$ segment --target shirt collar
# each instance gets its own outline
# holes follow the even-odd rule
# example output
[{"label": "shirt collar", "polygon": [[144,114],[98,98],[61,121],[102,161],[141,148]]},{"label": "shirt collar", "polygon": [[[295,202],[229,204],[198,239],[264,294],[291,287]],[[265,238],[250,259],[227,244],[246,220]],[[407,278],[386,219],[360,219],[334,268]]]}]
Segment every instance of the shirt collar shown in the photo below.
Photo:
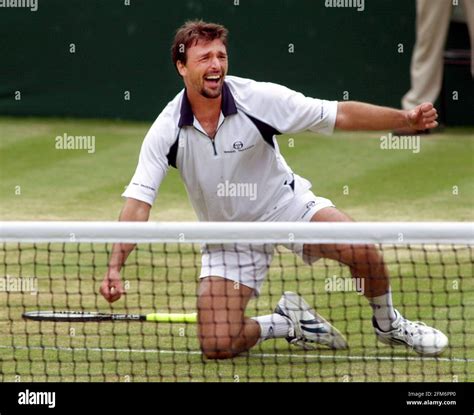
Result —
[{"label": "shirt collar", "polygon": [[[222,91],[222,97],[221,110],[224,117],[237,113],[237,109],[234,98],[231,92],[229,86],[224,81]],[[186,125],[193,126],[194,117],[191,106],[188,99],[187,94],[185,88],[183,95],[180,111],[180,117],[178,125],[180,128]]]}]

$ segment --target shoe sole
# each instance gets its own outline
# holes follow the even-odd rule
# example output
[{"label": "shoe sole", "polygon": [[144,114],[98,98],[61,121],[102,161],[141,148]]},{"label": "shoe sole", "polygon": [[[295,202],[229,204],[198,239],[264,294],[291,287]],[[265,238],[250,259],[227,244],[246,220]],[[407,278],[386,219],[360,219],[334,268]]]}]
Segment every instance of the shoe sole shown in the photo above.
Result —
[{"label": "shoe sole", "polygon": [[419,350],[401,340],[395,339],[388,339],[384,337],[377,335],[377,340],[382,343],[393,347],[400,346],[404,346],[408,349],[415,351],[419,356],[433,357],[437,356],[443,353],[446,349],[449,344],[446,337],[446,344],[443,348],[436,350]]}]

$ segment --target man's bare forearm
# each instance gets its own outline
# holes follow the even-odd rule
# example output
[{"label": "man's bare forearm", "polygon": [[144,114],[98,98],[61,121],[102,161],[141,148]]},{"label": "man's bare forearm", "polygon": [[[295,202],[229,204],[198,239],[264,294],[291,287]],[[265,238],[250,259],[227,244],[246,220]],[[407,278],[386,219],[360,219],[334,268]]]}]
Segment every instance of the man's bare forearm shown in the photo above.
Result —
[{"label": "man's bare forearm", "polygon": [[349,102],[338,102],[338,112],[336,122],[336,128],[344,130],[386,130],[404,128],[410,127],[407,111],[395,109],[358,102],[347,101]]},{"label": "man's bare forearm", "polygon": [[[119,219],[119,221],[148,221],[151,206],[144,202],[139,201],[135,199],[128,198],[125,203],[124,207],[121,212]],[[120,271],[127,258],[134,248],[136,244],[115,243],[113,246],[111,255],[109,261],[109,270],[113,270]]]}]

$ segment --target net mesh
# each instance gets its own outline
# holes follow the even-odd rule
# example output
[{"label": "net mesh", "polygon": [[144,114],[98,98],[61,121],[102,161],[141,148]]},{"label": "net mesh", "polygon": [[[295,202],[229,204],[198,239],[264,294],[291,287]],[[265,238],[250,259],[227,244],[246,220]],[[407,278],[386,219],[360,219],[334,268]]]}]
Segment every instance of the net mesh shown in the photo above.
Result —
[{"label": "net mesh", "polygon": [[152,312],[195,313],[201,264],[201,242],[165,242],[139,243],[122,269],[122,277],[127,294],[119,301],[110,306],[98,292],[106,271],[112,243],[96,242],[23,242],[19,236],[16,242],[9,240],[1,244],[0,377],[2,381],[338,381],[474,381],[474,286],[472,242],[460,243],[376,243],[389,270],[394,306],[408,319],[421,321],[444,332],[449,339],[449,345],[440,357],[420,356],[409,348],[388,346],[377,341],[372,324],[372,311],[362,293],[364,286],[351,276],[349,267],[337,261],[323,258],[310,266],[286,247],[277,245],[259,296],[249,302],[245,314],[250,317],[271,314],[284,291],[291,291],[300,295],[346,337],[349,349],[332,350],[322,345],[307,351],[289,343],[283,338],[267,340],[231,359],[219,360],[208,359],[201,353],[196,323],[162,323],[131,321],[101,322],[53,322],[24,320],[21,315],[26,311],[59,310],[147,314]]}]

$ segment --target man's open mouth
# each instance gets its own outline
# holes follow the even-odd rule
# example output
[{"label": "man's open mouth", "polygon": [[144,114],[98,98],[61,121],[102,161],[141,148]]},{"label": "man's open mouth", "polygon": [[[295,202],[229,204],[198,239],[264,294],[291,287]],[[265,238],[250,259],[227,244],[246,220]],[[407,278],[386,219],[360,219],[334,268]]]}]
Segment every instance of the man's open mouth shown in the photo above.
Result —
[{"label": "man's open mouth", "polygon": [[215,75],[208,75],[204,77],[205,81],[209,84],[215,86],[217,86],[220,82],[222,78],[222,76],[218,74],[213,74]]}]

